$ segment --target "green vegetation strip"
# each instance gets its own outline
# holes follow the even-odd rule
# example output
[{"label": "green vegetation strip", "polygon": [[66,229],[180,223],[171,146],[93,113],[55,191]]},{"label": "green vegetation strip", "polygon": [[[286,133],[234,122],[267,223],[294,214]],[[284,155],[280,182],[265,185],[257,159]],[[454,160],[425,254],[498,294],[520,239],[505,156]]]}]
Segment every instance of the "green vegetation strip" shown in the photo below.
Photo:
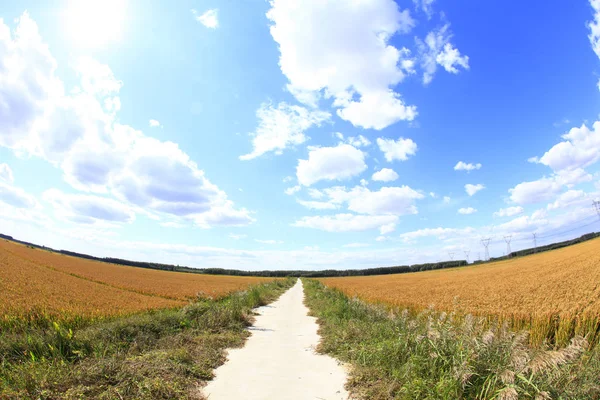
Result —
[{"label": "green vegetation strip", "polygon": [[575,337],[568,346],[557,349],[529,346],[526,333],[511,332],[505,325],[490,329],[487,321],[469,316],[459,318],[452,314],[440,313],[430,310],[418,314],[391,311],[387,308],[348,298],[340,291],[328,288],[315,280],[304,280],[307,305],[318,319],[322,341],[318,350],[353,366],[347,389],[359,398],[373,399],[600,399],[600,345],[591,350],[585,338]]},{"label": "green vegetation strip", "polygon": [[270,303],[291,286],[296,280],[288,279],[257,285],[243,292],[233,294],[219,300],[201,299],[180,309],[152,311],[105,321],[84,323],[80,321],[71,326],[72,320],[27,319],[20,324],[13,323],[4,325],[0,331],[0,399],[201,399],[199,388],[202,382],[212,378],[213,370],[225,361],[224,348],[242,346],[248,334],[245,328],[252,322],[253,308]]}]

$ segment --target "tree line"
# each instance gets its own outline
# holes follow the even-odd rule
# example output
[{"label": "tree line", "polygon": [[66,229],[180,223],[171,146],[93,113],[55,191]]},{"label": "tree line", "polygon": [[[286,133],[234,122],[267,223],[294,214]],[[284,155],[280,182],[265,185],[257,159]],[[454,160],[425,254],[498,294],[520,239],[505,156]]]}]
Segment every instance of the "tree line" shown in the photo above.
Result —
[{"label": "tree line", "polygon": [[[29,247],[47,250],[57,253],[86,259],[109,263],[133,267],[170,271],[202,274],[244,276],[273,277],[305,277],[310,278],[356,276],[396,274],[461,267],[468,265],[467,260],[456,260],[431,263],[360,269],[335,270],[331,269],[323,270],[274,270],[248,271],[236,269],[214,268],[193,268],[185,266],[129,260],[110,257],[99,257],[67,250],[57,250],[47,247],[15,239],[8,235],[0,234],[0,238],[20,243]],[[490,258],[489,262],[528,255],[538,252],[553,250],[596,238],[600,233],[593,232],[574,239],[542,246],[515,251],[506,256]],[[479,264],[486,262],[479,260],[472,263]]]}]

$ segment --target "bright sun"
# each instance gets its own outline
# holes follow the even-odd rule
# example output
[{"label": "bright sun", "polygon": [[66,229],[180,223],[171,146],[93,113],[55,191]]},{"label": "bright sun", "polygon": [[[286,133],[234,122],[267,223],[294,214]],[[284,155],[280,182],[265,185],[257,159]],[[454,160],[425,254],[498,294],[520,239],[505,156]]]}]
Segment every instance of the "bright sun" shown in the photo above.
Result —
[{"label": "bright sun", "polygon": [[126,0],[70,0],[66,10],[64,22],[67,33],[72,41],[79,46],[89,48],[94,48],[103,47],[121,38],[126,12]]}]

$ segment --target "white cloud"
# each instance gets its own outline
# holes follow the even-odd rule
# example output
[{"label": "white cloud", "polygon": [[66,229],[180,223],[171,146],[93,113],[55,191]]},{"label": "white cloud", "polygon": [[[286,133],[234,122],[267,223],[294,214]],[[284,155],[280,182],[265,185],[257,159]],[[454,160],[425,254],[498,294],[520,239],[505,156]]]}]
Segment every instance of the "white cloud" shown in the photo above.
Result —
[{"label": "white cloud", "polygon": [[267,16],[272,23],[270,30],[272,37],[279,44],[280,56],[279,64],[283,73],[289,81],[288,90],[300,100],[315,106],[320,97],[332,98],[339,117],[363,128],[382,129],[400,120],[413,120],[416,115],[416,107],[405,105],[399,94],[391,89],[415,69],[409,49],[398,49],[388,43],[391,37],[398,33],[408,33],[415,24],[408,10],[400,11],[394,0],[377,0],[356,3],[351,7],[342,2],[322,2],[318,0],[308,0],[298,3],[282,0],[273,0]]},{"label": "white cloud", "polygon": [[152,127],[160,127],[162,126],[160,122],[159,121],[154,119],[150,119],[149,122],[149,126]]},{"label": "white cloud", "polygon": [[215,225],[239,225],[254,222],[246,209],[236,209],[223,191],[209,181],[195,163],[175,143],[156,140],[129,126],[117,123],[118,93],[123,83],[116,79],[109,67],[89,58],[81,58],[73,65],[81,84],[67,94],[60,79],[55,76],[56,62],[39,35],[35,22],[25,12],[18,22],[14,37],[7,26],[0,21],[0,49],[7,49],[0,53],[0,119],[0,145],[11,148],[20,154],[40,156],[62,170],[65,181],[78,190],[115,195],[118,199],[147,212],[156,212],[191,220],[204,227]]},{"label": "white cloud", "polygon": [[298,203],[305,207],[309,209],[322,210],[331,209],[335,209],[339,208],[339,206],[335,204],[329,202],[317,201],[309,201],[297,200]]},{"label": "white cloud", "polygon": [[446,204],[449,204],[451,200],[452,199],[448,196],[444,196],[443,198],[443,202]]},{"label": "white cloud", "polygon": [[388,238],[385,236],[381,236],[383,235],[379,236],[375,239],[378,242],[382,242],[387,240]]},{"label": "white cloud", "polygon": [[398,217],[393,215],[381,215],[377,216],[365,215],[358,215],[346,213],[347,214],[338,214],[331,216],[306,216],[295,222],[292,226],[299,227],[304,227],[322,230],[329,232],[338,232],[365,231],[377,228],[397,221]]},{"label": "white cloud", "polygon": [[548,204],[547,209],[552,210],[563,208],[579,204],[584,204],[589,202],[589,198],[587,197],[585,192],[581,190],[569,190],[559,195],[555,202]]},{"label": "white cloud", "polygon": [[367,243],[363,243],[357,242],[355,243],[349,243],[342,246],[342,247],[347,248],[359,248],[368,247],[371,245]]},{"label": "white cloud", "polygon": [[396,142],[392,139],[378,138],[377,141],[379,148],[384,154],[385,157],[388,162],[392,162],[394,160],[406,161],[408,157],[415,154],[417,150],[417,144],[410,139],[399,138]]},{"label": "white cloud", "polygon": [[290,195],[292,195],[300,191],[301,190],[301,186],[299,185],[295,185],[297,186],[290,187],[285,189],[285,194]]},{"label": "white cloud", "polygon": [[429,192],[430,197],[435,198],[437,198],[437,194],[434,192]]},{"label": "white cloud", "polygon": [[112,199],[92,195],[72,194],[68,194],[56,189],[49,189],[43,193],[42,198],[52,205],[57,215],[74,222],[87,224],[102,221],[124,223],[131,223],[135,218],[135,214],[132,209],[124,204]]},{"label": "white cloud", "polygon": [[513,206],[515,207],[510,207],[501,209],[493,214],[494,217],[507,217],[512,216],[523,213],[524,211],[523,207],[517,206]]},{"label": "white cloud", "polygon": [[20,209],[30,209],[36,206],[38,203],[35,198],[35,197],[25,192],[23,189],[0,181],[0,202],[1,202]]},{"label": "white cloud", "polygon": [[384,225],[379,228],[380,230],[380,235],[384,235],[392,232],[395,231],[396,227],[396,223],[391,223]]},{"label": "white cloud", "polygon": [[12,170],[7,163],[3,163],[1,164],[0,165],[0,180],[5,182],[12,183],[14,180],[14,178]]},{"label": "white cloud", "polygon": [[379,181],[388,182],[397,180],[399,177],[397,173],[393,170],[388,168],[384,168],[379,171],[375,172],[372,176],[373,181]]},{"label": "white cloud", "polygon": [[588,27],[590,30],[589,39],[593,49],[597,56],[600,58],[600,0],[590,0],[590,4],[594,10],[594,20],[588,23]]},{"label": "white cloud", "polygon": [[348,144],[341,144],[335,147],[324,147],[310,148],[309,154],[307,160],[299,160],[297,168],[297,176],[299,183],[305,186],[309,186],[321,180],[341,180],[348,179],[361,173],[367,168],[365,161],[365,153]]},{"label": "white cloud", "polygon": [[308,191],[309,196],[314,199],[321,199],[324,195],[325,194],[321,191],[317,189],[311,188],[309,188]]},{"label": "white cloud", "polygon": [[256,114],[259,120],[259,124],[255,132],[251,134],[253,149],[250,153],[240,156],[240,160],[249,160],[260,156],[268,152],[274,152],[278,155],[282,154],[283,150],[290,147],[304,143],[307,139],[304,132],[314,126],[319,126],[324,122],[330,119],[331,114],[321,111],[310,111],[303,107],[289,104],[282,102],[275,107],[269,103],[263,103],[258,110]]},{"label": "white cloud", "polygon": [[369,181],[365,179],[361,179],[360,181],[360,185],[363,186],[367,186],[369,182]]},{"label": "white cloud", "polygon": [[600,160],[600,121],[595,121],[591,130],[584,124],[580,127],[575,127],[561,137],[565,140],[555,145],[541,157],[532,157],[528,161],[546,165],[556,171],[560,171],[566,169],[575,169],[584,168],[593,164]]},{"label": "white cloud", "polygon": [[416,9],[420,9],[426,14],[428,19],[432,19],[431,18],[433,14],[433,6],[432,6],[435,0],[413,0]]},{"label": "white cloud", "polygon": [[291,176],[286,176],[282,181],[283,183],[287,183],[292,181],[293,179],[293,177]]},{"label": "white cloud", "polygon": [[346,141],[346,143],[358,148],[363,147],[369,146],[371,143],[367,138],[362,135],[359,135],[355,137],[348,137]]},{"label": "white cloud", "polygon": [[455,66],[459,66],[465,69],[469,69],[469,63],[468,65],[469,56],[461,56],[460,51],[452,46],[450,43],[446,43],[443,48],[441,52],[437,54],[436,62],[443,67],[446,71],[454,74],[458,74],[459,70]]},{"label": "white cloud", "polygon": [[452,37],[450,30],[450,25],[447,24],[437,30],[428,33],[424,41],[416,38],[417,47],[418,47],[421,60],[421,65],[424,71],[423,80],[423,84],[429,84],[432,80],[438,65],[443,66],[445,70],[451,73],[458,73],[457,65],[465,69],[469,69],[468,60],[468,56],[461,56],[459,51],[453,47],[450,41]]},{"label": "white cloud", "polygon": [[549,200],[561,191],[561,185],[551,178],[543,178],[535,181],[523,182],[517,185],[513,188],[509,189],[510,196],[510,200],[518,204],[531,204]]},{"label": "white cloud", "polygon": [[445,228],[439,227],[437,228],[426,228],[414,231],[401,234],[399,237],[405,241],[411,241],[415,240],[419,238],[430,237],[435,237],[438,239],[442,240],[454,237],[461,237],[475,233],[475,229],[471,227],[461,228]]},{"label": "white cloud", "polygon": [[208,28],[215,29],[219,26],[218,15],[218,9],[209,9],[199,16],[197,10],[191,9],[192,13],[197,21],[201,23]]},{"label": "white cloud", "polygon": [[570,188],[580,183],[592,181],[592,175],[587,173],[582,169],[578,168],[573,170],[568,169],[562,170],[555,174],[549,177],[544,177],[534,181],[524,182],[520,183],[513,188],[509,189],[510,197],[511,201],[521,205],[537,203],[550,200],[555,196],[562,191],[563,187]]},{"label": "white cloud", "polygon": [[325,189],[324,190],[328,197],[330,202],[334,204],[342,204],[347,203],[348,210],[363,214],[378,215],[386,214],[399,216],[417,214],[418,212],[415,201],[426,197],[419,192],[407,186],[397,187],[383,187],[377,191],[372,191],[365,187],[357,186],[349,190],[344,187],[337,186]]},{"label": "white cloud", "polygon": [[467,184],[465,185],[465,189],[466,193],[470,196],[472,196],[475,194],[479,191],[485,189],[485,186],[482,184],[477,184],[475,185],[471,184]]},{"label": "white cloud", "polygon": [[245,234],[232,234],[232,233],[228,235],[231,239],[238,240],[246,238],[248,236]]},{"label": "white cloud", "polygon": [[284,242],[280,240],[267,239],[269,240],[267,240],[255,239],[256,242],[263,244],[274,245],[278,244],[282,244]]},{"label": "white cloud", "polygon": [[473,170],[478,170],[483,166],[479,163],[475,164],[471,163],[466,163],[462,161],[460,161],[454,166],[454,170],[460,170],[469,172]]},{"label": "white cloud", "polygon": [[458,211],[459,214],[465,215],[469,215],[474,213],[478,211],[477,210],[471,207],[467,207],[469,208],[460,208]]},{"label": "white cloud", "polygon": [[[351,189],[341,186],[337,186],[323,189],[320,197],[328,196],[326,201],[308,201],[298,200],[299,203],[308,208],[321,210],[330,209],[337,209],[346,204],[348,210],[361,214],[368,214],[373,216],[390,215],[400,216],[417,214],[418,211],[414,201],[422,199],[426,196],[408,186],[396,187],[383,187],[375,192],[363,186],[356,186]],[[388,226],[382,228],[382,234],[389,233],[395,229],[395,224],[390,223]]]}]

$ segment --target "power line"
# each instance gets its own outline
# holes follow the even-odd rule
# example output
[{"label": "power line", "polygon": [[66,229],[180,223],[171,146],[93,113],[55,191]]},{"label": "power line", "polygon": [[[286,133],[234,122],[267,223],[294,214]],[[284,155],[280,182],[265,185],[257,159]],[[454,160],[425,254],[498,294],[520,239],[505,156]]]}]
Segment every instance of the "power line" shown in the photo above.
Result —
[{"label": "power line", "polygon": [[491,239],[492,238],[484,238],[486,239],[481,239],[481,242],[485,249],[485,261],[489,261],[490,258],[489,253],[489,246]]},{"label": "power line", "polygon": [[537,233],[535,232],[531,234],[533,235],[534,246],[534,253],[537,253]]},{"label": "power line", "polygon": [[448,252],[451,262],[452,260],[453,262],[454,256],[455,253],[453,252]]},{"label": "power line", "polygon": [[466,249],[464,252],[466,259],[467,263],[469,263],[469,258],[470,250],[467,251]]},{"label": "power line", "polygon": [[600,220],[600,201],[596,200],[595,200],[592,202],[595,208],[599,218]]}]

